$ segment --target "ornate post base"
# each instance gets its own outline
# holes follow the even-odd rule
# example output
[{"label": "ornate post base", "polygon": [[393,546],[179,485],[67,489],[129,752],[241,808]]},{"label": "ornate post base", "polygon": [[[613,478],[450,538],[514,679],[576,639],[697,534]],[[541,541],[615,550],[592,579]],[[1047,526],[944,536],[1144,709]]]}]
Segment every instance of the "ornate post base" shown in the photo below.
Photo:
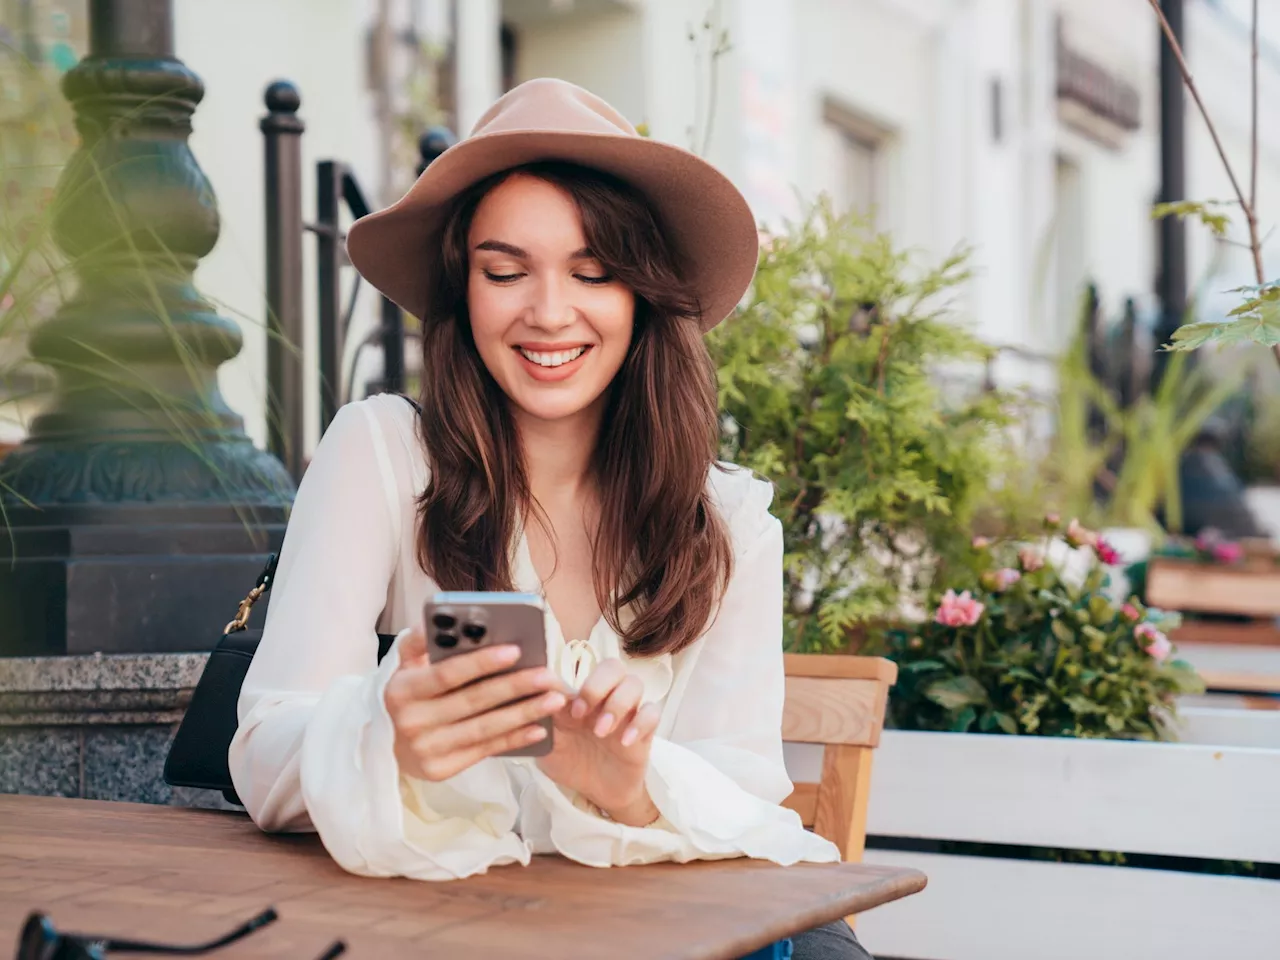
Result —
[{"label": "ornate post base", "polygon": [[241,349],[240,330],[202,297],[191,282],[196,266],[217,240],[220,223],[212,188],[187,145],[192,117],[204,91],[199,79],[173,56],[170,0],[91,0],[92,53],[63,78],[83,143],[64,171],[54,200],[53,236],[76,270],[75,290],[30,338],[30,353],[55,373],[58,386],[21,447],[0,462],[0,494],[7,537],[0,535],[0,656],[208,650],[279,542],[294,483],[281,463],[253,446],[217,388],[217,368]]}]

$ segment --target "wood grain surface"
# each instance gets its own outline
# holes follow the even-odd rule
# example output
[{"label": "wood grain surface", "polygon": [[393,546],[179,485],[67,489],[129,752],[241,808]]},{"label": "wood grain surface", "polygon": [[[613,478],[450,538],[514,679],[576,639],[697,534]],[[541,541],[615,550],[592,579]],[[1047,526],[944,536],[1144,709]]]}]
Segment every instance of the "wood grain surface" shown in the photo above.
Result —
[{"label": "wood grain surface", "polygon": [[272,905],[282,919],[214,955],[219,958],[315,958],[336,938],[345,939],[351,957],[453,957],[527,960],[565,957],[728,960],[796,932],[920,891],[926,880],[919,871],[852,864],[804,864],[783,868],[762,861],[734,860],[599,870],[543,856],[528,867],[498,867],[484,876],[446,883],[360,878],[336,867],[314,835],[267,836],[241,814],[69,799],[0,795],[0,932],[0,956],[5,956],[29,910],[45,910],[61,930],[153,940],[192,941],[220,935]]}]

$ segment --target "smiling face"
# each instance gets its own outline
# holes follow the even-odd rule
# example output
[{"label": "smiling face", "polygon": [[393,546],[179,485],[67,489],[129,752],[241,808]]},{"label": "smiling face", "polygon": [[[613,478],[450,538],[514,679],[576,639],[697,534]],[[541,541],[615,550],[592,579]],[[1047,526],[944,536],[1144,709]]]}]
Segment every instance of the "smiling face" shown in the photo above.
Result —
[{"label": "smiling face", "polygon": [[467,302],[474,342],[487,369],[519,413],[548,422],[601,410],[607,389],[627,357],[634,327],[635,297],[631,290],[610,275],[588,247],[579,211],[572,197],[559,186],[520,172],[499,183],[481,200],[472,219],[468,239]]}]

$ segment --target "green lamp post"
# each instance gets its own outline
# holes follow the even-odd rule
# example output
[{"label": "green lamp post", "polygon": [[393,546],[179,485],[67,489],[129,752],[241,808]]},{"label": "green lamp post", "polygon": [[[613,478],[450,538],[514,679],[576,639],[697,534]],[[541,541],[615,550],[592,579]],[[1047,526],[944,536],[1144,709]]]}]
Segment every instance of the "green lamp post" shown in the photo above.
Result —
[{"label": "green lamp post", "polygon": [[73,106],[82,144],[66,167],[56,193],[53,236],[75,270],[76,290],[30,338],[31,355],[54,370],[58,385],[41,415],[32,422],[27,440],[3,461],[4,499],[13,560],[0,563],[0,655],[194,650],[208,648],[270,551],[278,547],[295,486],[280,460],[254,447],[217,387],[217,368],[241,350],[241,331],[196,292],[192,278],[199,260],[213,248],[220,229],[215,196],[186,142],[203,89],[200,79],[173,56],[172,0],[90,0],[91,54],[64,76],[63,91]]}]

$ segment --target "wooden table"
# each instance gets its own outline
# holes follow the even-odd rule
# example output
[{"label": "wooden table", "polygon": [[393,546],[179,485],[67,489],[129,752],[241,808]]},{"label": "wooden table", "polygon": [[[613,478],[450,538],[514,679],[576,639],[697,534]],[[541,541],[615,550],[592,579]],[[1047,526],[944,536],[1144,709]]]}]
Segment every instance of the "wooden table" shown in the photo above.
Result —
[{"label": "wooden table", "polygon": [[920,891],[927,881],[918,871],[851,864],[803,864],[785,868],[759,861],[737,860],[599,870],[543,856],[528,867],[498,867],[483,876],[447,883],[368,879],[348,874],[334,864],[314,835],[267,836],[242,814],[80,800],[0,795],[0,960],[9,960],[22,921],[31,909],[45,910],[61,930],[184,943],[219,936],[272,905],[281,919],[215,956],[314,960],[336,937],[346,940],[350,957],[551,960],[561,957],[729,960],[799,931]]}]

